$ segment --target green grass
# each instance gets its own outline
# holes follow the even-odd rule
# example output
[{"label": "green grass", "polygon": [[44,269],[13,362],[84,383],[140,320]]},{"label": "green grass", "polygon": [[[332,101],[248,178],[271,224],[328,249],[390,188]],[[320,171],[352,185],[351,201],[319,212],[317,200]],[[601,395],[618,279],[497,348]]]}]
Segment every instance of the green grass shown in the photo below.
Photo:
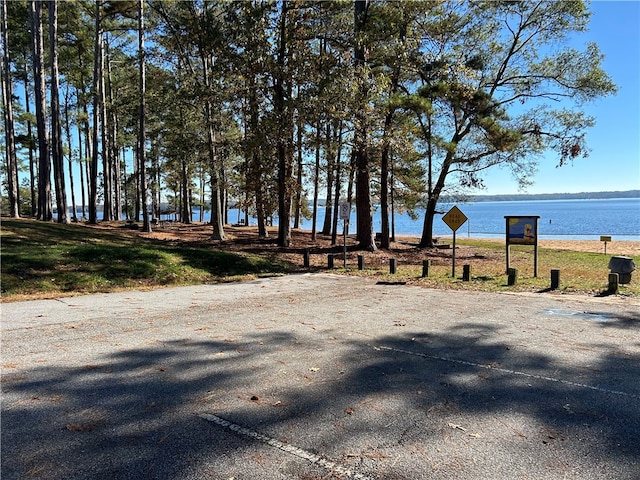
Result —
[{"label": "green grass", "polygon": [[[429,287],[440,288],[488,291],[533,292],[540,292],[549,290],[551,282],[551,269],[560,270],[560,286],[556,291],[560,293],[583,293],[591,295],[608,295],[608,263],[611,256],[600,253],[579,252],[546,248],[538,248],[538,276],[534,277],[534,251],[532,246],[524,246],[512,245],[510,251],[510,267],[518,270],[517,284],[509,287],[506,271],[506,253],[504,243],[469,239],[464,239],[457,244],[473,248],[473,258],[460,258],[456,260],[456,276],[452,276],[452,261],[440,262],[431,266],[428,277],[422,279],[422,265],[399,265],[396,275],[390,275],[388,266],[350,273],[379,278],[383,281],[396,282],[400,281]],[[640,271],[636,270],[632,275],[632,281],[627,284],[620,284],[618,294],[628,296],[640,296]],[[470,264],[472,280],[468,282],[462,280],[463,264]],[[633,257],[635,265],[640,265],[640,256]]]},{"label": "green grass", "polygon": [[43,298],[67,294],[102,292],[134,288],[150,288],[171,285],[188,285],[238,280],[286,273],[292,270],[292,266],[273,258],[201,247],[180,246],[105,230],[91,229],[78,225],[66,225],[28,220],[2,220],[2,292],[3,300],[27,298]]},{"label": "green grass", "polygon": [[[298,264],[289,263],[277,257],[277,253],[252,254],[226,251],[214,246],[197,246],[146,239],[129,231],[95,229],[80,225],[66,225],[28,220],[3,219],[1,230],[1,284],[3,301],[111,291],[244,280],[264,276],[278,275],[302,270],[302,255]],[[374,278],[379,281],[402,282],[433,288],[496,291],[540,292],[549,289],[551,268],[560,270],[560,293],[585,293],[591,295],[603,295],[607,293],[609,255],[540,248],[538,258],[538,278],[533,277],[533,247],[511,246],[511,266],[519,271],[516,285],[507,287],[507,280],[504,243],[465,239],[457,244],[468,248],[464,257],[462,247],[456,263],[456,276],[452,277],[451,262],[445,258],[433,259],[428,278],[422,278],[422,265],[399,264],[396,275],[389,274],[388,262],[376,267],[367,262],[367,269],[358,272],[353,265],[346,270],[337,267],[333,272]],[[631,283],[620,285],[619,295],[640,296],[640,272],[635,271]],[[464,264],[471,264],[472,281],[466,282],[461,279]],[[640,257],[635,256],[634,262],[640,266]],[[429,258],[429,252],[425,251],[424,259]]]}]

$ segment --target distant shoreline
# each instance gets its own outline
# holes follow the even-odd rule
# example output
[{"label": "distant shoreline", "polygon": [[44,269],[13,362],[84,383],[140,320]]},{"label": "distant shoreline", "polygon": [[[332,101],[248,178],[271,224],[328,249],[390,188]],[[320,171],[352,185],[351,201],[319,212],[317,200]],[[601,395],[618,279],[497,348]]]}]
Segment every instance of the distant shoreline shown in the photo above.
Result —
[{"label": "distant shoreline", "polygon": [[[527,194],[510,194],[488,195],[470,195],[465,197],[465,201],[472,202],[505,201],[525,201],[548,200],[584,200],[607,199],[623,199],[640,198],[640,190],[627,190],[625,191],[612,191],[590,192],[568,193]],[[454,202],[459,199],[454,197],[444,196],[440,198],[440,202]]]}]

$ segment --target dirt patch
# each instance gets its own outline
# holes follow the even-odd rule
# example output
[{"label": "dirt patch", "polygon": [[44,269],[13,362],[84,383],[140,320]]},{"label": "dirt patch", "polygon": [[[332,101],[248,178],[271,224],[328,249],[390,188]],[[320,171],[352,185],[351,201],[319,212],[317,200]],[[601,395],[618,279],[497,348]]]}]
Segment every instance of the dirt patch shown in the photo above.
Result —
[{"label": "dirt patch", "polygon": [[[291,246],[285,248],[277,245],[277,227],[268,228],[268,238],[259,238],[256,226],[225,226],[226,239],[223,241],[213,240],[211,226],[207,224],[197,223],[187,225],[173,222],[165,222],[155,227],[152,233],[143,233],[139,230],[125,228],[121,222],[108,223],[104,222],[92,228],[113,229],[174,244],[187,244],[195,246],[213,246],[223,250],[271,255],[301,265],[305,251],[310,252],[309,261],[310,267],[327,267],[328,255],[334,255],[337,267],[342,260],[343,248],[343,237],[339,235],[334,245],[330,236],[318,233],[314,239],[310,231],[293,229]],[[419,238],[407,236],[398,236],[395,242],[391,242],[390,249],[367,252],[357,249],[355,236],[347,236],[347,261],[355,264],[359,255],[363,255],[366,265],[371,266],[387,265],[392,258],[404,265],[421,265],[424,259],[429,259],[434,265],[451,263],[451,238],[439,238],[439,248],[418,248]],[[539,240],[540,248],[600,253],[604,252],[604,243],[596,240]],[[472,264],[499,261],[503,257],[503,253],[485,253],[479,254],[476,248],[458,244],[456,259],[468,261]],[[607,242],[607,254],[636,256],[640,255],[640,241],[617,241]],[[492,238],[483,240],[500,244],[505,244],[503,239]]]}]

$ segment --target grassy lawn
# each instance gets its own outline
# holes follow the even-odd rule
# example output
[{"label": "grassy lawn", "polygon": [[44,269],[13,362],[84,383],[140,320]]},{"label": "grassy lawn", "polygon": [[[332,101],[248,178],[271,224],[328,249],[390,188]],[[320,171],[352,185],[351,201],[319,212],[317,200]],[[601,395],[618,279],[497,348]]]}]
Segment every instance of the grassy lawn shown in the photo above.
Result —
[{"label": "grassy lawn", "polygon": [[[551,280],[551,270],[560,270],[560,285],[556,292],[561,293],[578,293],[603,296],[608,295],[608,263],[611,256],[598,253],[538,248],[538,276],[534,278],[534,250],[532,246],[512,245],[510,251],[510,267],[516,269],[518,273],[516,284],[512,286],[507,285],[505,246],[503,242],[466,239],[457,242],[459,247],[469,247],[473,253],[471,257],[457,259],[455,277],[452,276],[452,264],[450,260],[430,266],[428,277],[422,279],[422,265],[400,265],[395,275],[390,275],[388,267],[352,273],[365,276],[379,276],[385,281],[395,282],[402,281],[427,287],[489,291],[542,292],[550,290]],[[627,284],[620,284],[618,294],[626,296],[640,296],[640,273],[637,269],[632,276],[632,281]],[[463,267],[467,263],[471,268],[471,281],[463,281]],[[632,257],[636,265],[640,265],[640,257]]]},{"label": "grassy lawn", "polygon": [[[551,282],[551,270],[560,270],[560,286],[559,291],[572,292],[585,292],[595,294],[602,294],[606,292],[608,285],[608,276],[610,272],[608,265],[611,255],[593,252],[582,252],[544,248],[538,248],[538,277],[534,279],[534,254],[532,246],[521,246],[511,245],[511,267],[518,269],[519,275],[518,282],[522,280],[525,284],[529,283],[534,288],[544,289],[549,287]],[[640,284],[637,273],[630,284],[620,284],[619,294],[640,295]],[[478,250],[485,248],[496,249],[495,245],[482,247],[481,241],[478,245]],[[503,273],[506,268],[506,262],[501,266],[500,273]],[[505,248],[503,244],[499,244],[499,250],[504,252]],[[634,260],[636,264],[640,264],[640,258],[636,257]],[[506,275],[501,278],[506,280]],[[472,244],[471,240],[466,244]]]},{"label": "grassy lawn", "polygon": [[[266,248],[257,241],[249,245],[251,252],[229,249],[233,239],[222,246],[183,241],[173,242],[150,239],[125,229],[98,229],[76,224],[66,225],[28,220],[3,219],[1,231],[1,278],[2,300],[7,301],[109,291],[244,280],[307,270],[302,268],[302,257],[287,255],[277,249]],[[440,257],[432,262],[428,277],[422,277],[422,259],[430,257],[428,252],[418,252],[413,259],[399,262],[396,274],[390,275],[388,263],[367,261],[366,268],[360,272],[353,264],[346,271],[337,264],[334,273],[371,277],[380,281],[401,282],[434,288],[498,291],[543,292],[550,288],[550,270],[560,269],[560,293],[585,293],[591,295],[607,295],[608,267],[609,255],[539,248],[537,279],[533,275],[533,247],[511,246],[511,267],[518,270],[517,283],[511,287],[507,285],[504,243],[466,239],[458,242],[456,274],[453,278],[450,259]],[[630,284],[620,285],[619,295],[640,297],[640,272],[636,271]],[[471,281],[462,281],[463,264],[471,265]],[[634,257],[635,264],[640,266],[640,257]],[[314,270],[325,270],[317,265]]]},{"label": "grassy lawn", "polygon": [[286,273],[292,270],[292,266],[273,258],[242,253],[234,253],[202,247],[169,244],[123,233],[88,228],[78,225],[66,225],[28,220],[2,219],[2,300],[51,297],[68,294],[104,292],[132,288],[151,288],[160,286],[198,284],[238,280]]}]

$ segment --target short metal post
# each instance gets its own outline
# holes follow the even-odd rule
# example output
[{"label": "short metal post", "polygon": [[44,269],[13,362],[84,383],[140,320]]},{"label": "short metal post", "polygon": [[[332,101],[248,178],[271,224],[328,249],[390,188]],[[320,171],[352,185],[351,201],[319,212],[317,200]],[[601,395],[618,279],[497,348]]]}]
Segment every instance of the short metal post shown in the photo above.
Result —
[{"label": "short metal post", "polygon": [[363,270],[364,268],[364,256],[362,255],[358,255],[358,268],[359,270]]},{"label": "short metal post", "polygon": [[464,264],[463,267],[463,281],[471,281],[471,265],[467,264]]},{"label": "short metal post", "polygon": [[310,251],[309,249],[305,249],[303,256],[304,260],[303,259],[304,266],[305,268],[309,268],[310,264]]},{"label": "short metal post", "polygon": [[397,268],[397,260],[395,259],[390,259],[389,262],[390,270],[390,274],[396,274]]},{"label": "short metal post", "polygon": [[453,234],[453,240],[452,261],[452,278],[456,279],[455,278],[455,274],[456,258],[455,252],[456,254],[456,232],[454,229]]},{"label": "short metal post", "polygon": [[517,280],[517,269],[513,268],[509,268],[508,271],[508,286],[512,286],[516,284]]},{"label": "short metal post", "polygon": [[328,259],[328,269],[333,269],[334,267],[334,255],[332,254],[328,254],[327,261]]},{"label": "short metal post", "polygon": [[429,272],[431,261],[429,260],[423,260],[422,273],[422,277],[427,277],[429,276]]},{"label": "short metal post", "polygon": [[346,271],[347,267],[347,248],[346,244],[347,232],[347,219],[344,219],[343,222],[343,267]]},{"label": "short metal post", "polygon": [[551,272],[551,284],[550,288],[553,290],[558,289],[560,285],[560,270],[558,269],[552,269]]},{"label": "short metal post", "polygon": [[612,294],[616,293],[618,292],[619,282],[619,274],[617,273],[610,273],[608,276],[608,292]]}]

